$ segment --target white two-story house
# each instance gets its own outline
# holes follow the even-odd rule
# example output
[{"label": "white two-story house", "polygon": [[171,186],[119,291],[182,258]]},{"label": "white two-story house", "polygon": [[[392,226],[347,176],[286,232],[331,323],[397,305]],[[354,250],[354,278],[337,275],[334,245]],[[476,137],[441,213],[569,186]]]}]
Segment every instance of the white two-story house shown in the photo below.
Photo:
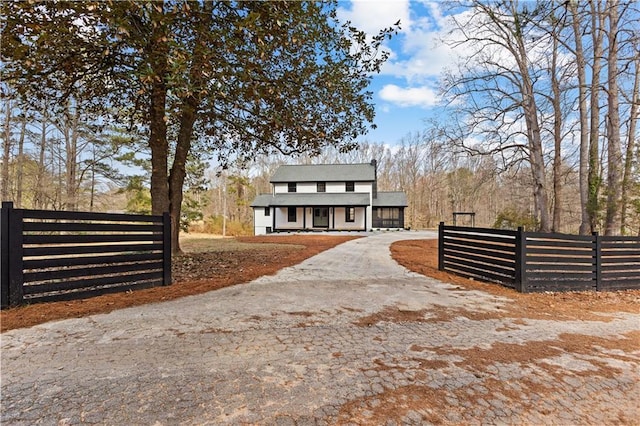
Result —
[{"label": "white two-story house", "polygon": [[328,230],[365,231],[375,229],[404,229],[404,210],[407,205],[407,199],[404,192],[377,192],[376,163],[374,159],[371,163],[361,164],[301,165],[284,165],[279,167],[270,180],[273,189],[271,194],[258,195],[251,205],[254,210],[254,223],[255,235],[286,231],[317,231]]}]

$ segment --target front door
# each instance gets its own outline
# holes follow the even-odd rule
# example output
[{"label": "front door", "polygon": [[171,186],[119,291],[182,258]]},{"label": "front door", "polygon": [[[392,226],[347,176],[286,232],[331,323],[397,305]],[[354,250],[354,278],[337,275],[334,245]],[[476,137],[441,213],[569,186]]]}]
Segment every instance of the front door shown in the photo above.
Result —
[{"label": "front door", "polygon": [[321,207],[319,208],[314,208],[313,223],[313,227],[324,227],[328,228],[329,224],[329,207]]}]

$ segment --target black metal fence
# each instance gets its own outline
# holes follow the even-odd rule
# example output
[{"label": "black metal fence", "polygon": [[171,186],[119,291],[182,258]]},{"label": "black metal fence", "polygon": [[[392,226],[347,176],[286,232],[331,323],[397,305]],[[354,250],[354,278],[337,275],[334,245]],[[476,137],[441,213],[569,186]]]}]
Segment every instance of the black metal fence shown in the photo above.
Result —
[{"label": "black metal fence", "polygon": [[14,209],[12,203],[3,201],[0,222],[1,247],[0,251],[1,301],[2,308],[30,303],[86,298],[104,294],[171,284],[171,222],[168,213],[158,216]]},{"label": "black metal fence", "polygon": [[525,232],[520,227],[517,231],[448,226],[441,223],[439,227],[439,269],[453,272],[466,277],[499,283],[521,292],[606,290],[640,289],[640,237],[601,236],[596,234],[588,236]]}]

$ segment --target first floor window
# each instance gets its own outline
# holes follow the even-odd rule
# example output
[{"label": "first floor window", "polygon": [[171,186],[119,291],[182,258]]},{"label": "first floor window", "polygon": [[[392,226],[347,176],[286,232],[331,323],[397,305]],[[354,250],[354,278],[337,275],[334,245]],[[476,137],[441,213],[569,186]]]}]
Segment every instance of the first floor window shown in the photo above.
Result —
[{"label": "first floor window", "polygon": [[264,216],[270,216],[270,207],[265,207],[264,210]]},{"label": "first floor window", "polygon": [[297,211],[296,207],[289,207],[288,210],[288,222],[297,222]]},{"label": "first floor window", "polygon": [[347,207],[345,210],[346,215],[345,220],[347,222],[355,222],[355,207]]}]

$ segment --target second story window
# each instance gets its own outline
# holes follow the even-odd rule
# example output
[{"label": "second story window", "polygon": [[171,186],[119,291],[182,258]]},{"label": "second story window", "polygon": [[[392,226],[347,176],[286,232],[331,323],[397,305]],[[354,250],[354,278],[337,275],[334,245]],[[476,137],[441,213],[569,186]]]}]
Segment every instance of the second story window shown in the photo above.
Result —
[{"label": "second story window", "polygon": [[264,210],[264,216],[270,216],[270,207],[265,207]]},{"label": "second story window", "polygon": [[324,182],[317,182],[317,192],[326,192],[326,183]]},{"label": "second story window", "polygon": [[288,191],[289,193],[293,193],[297,192],[296,183],[294,182],[290,183],[288,183]]},{"label": "second story window", "polygon": [[345,191],[348,192],[354,192],[355,188],[355,183],[353,182],[346,182],[345,185]]}]

